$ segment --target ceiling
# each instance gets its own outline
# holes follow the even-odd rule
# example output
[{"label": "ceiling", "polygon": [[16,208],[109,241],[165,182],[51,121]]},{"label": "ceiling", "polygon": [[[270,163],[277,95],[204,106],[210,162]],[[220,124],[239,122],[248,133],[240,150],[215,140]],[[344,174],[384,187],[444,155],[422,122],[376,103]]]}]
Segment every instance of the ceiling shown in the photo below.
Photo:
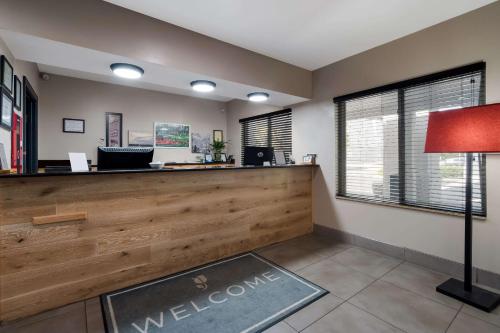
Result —
[{"label": "ceiling", "polygon": [[142,0],[104,0],[132,10],[188,29],[309,70],[314,70],[353,55],[402,37],[496,1],[494,0],[309,0]]},{"label": "ceiling", "polygon": [[[0,29],[0,38],[3,39],[16,59],[32,62],[38,65],[40,72],[134,87],[219,101],[226,102],[233,99],[246,100],[248,92],[263,91],[269,93],[270,97],[266,104],[281,106],[296,104],[307,100],[307,99],[279,92],[256,87],[167,67],[160,65],[103,52],[20,33]],[[145,70],[144,76],[139,80],[128,80],[116,77],[109,68],[110,64],[117,62],[132,63],[141,67]],[[205,94],[192,91],[189,82],[201,79],[215,81],[218,87],[214,93]]]}]

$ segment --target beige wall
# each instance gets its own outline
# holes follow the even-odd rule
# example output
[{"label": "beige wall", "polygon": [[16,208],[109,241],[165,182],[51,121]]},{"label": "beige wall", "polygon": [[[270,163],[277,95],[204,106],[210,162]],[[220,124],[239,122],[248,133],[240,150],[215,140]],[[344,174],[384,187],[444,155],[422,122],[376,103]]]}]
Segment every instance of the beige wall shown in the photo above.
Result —
[{"label": "beige wall", "polygon": [[[294,138],[293,145],[294,155],[299,156],[304,152],[318,153],[321,170],[314,180],[314,222],[380,241],[413,249],[457,261],[463,261],[463,218],[444,215],[335,199],[335,142],[333,97],[483,60],[487,62],[486,79],[486,102],[500,102],[500,1],[483,8],[320,69],[313,73],[313,101],[293,106]],[[474,226],[474,265],[500,274],[500,155],[489,155],[487,159],[487,200],[488,216],[486,221],[475,221]]]},{"label": "beige wall", "polygon": [[[222,129],[226,133],[226,122],[225,103],[184,96],[152,91],[53,75],[49,81],[41,81],[40,87],[39,146],[39,159],[68,159],[68,152],[85,152],[94,164],[97,160],[96,153],[97,147],[105,139],[105,112],[117,112],[123,114],[123,142],[124,146],[128,145],[128,130],[153,132],[153,122],[169,122],[187,124],[191,125],[191,131],[195,132],[211,134],[214,129]],[[196,161],[197,154],[192,154],[190,149],[178,149],[156,149],[154,159],[166,162],[171,161],[181,162]],[[62,133],[62,118],[70,118],[85,119],[86,134]]]},{"label": "beige wall", "polygon": [[[5,55],[13,67],[14,69],[14,74],[18,76],[22,83],[23,76],[26,76],[36,93],[40,92],[39,91],[39,74],[37,66],[35,64],[17,60],[14,58],[10,51],[7,47],[4,41],[0,37],[0,54]],[[0,127],[0,143],[3,143],[5,148],[8,161],[10,168],[11,156],[11,133],[12,132]],[[22,110],[15,110],[15,111],[22,115]]]},{"label": "beige wall", "polygon": [[311,98],[312,84],[312,72],[197,33],[193,32],[99,0],[43,0],[1,0],[0,5],[0,28],[28,34],[61,42],[140,60],[169,67],[267,89],[307,98]]}]

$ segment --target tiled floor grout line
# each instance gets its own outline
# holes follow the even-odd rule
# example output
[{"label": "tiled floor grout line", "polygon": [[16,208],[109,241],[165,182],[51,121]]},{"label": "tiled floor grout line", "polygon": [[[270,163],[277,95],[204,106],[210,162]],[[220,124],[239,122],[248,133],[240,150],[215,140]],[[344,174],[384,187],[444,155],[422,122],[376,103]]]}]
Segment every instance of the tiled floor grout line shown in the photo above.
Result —
[{"label": "tiled floor grout line", "polygon": [[456,319],[461,311],[464,305],[463,302],[462,304],[451,321],[445,331],[445,333],[449,330],[453,323]]},{"label": "tiled floor grout line", "polygon": [[[345,303],[348,303],[365,312],[379,319],[393,327],[394,327],[404,332],[406,332],[395,326],[376,316],[365,310],[362,309],[347,301],[358,294],[370,286],[378,280],[377,278],[371,277],[375,279],[375,280],[370,283],[352,296],[345,300],[342,298],[329,291],[329,293],[330,293],[336,297],[343,300],[343,301],[325,314],[311,323],[299,332],[303,331],[332,312]],[[398,267],[401,263],[400,263],[394,267],[387,272],[383,276]],[[338,264],[346,267],[351,268],[351,267],[335,262]],[[365,275],[367,274],[363,273],[361,273]]]},{"label": "tiled floor grout line", "polygon": [[[457,309],[453,307],[440,301],[434,299],[430,297],[419,293],[414,291],[398,285],[392,282],[384,280],[381,280],[381,281],[392,285],[396,287],[401,289],[419,296],[427,299],[436,303],[447,307],[453,310],[455,310]],[[463,303],[459,304],[462,305],[463,305]],[[461,308],[460,306],[459,309]]]},{"label": "tiled floor grout line", "polygon": [[300,332],[298,331],[288,323],[284,320],[280,321],[282,322],[286,325],[292,329],[292,331],[296,332]]},{"label": "tiled floor grout line", "polygon": [[[347,303],[347,301],[342,299],[343,301],[332,309],[325,314],[320,317],[312,322],[301,330],[298,332],[302,332],[304,331],[315,323],[317,322],[332,312],[345,303]],[[335,297],[339,297],[337,296],[332,293]]]},{"label": "tiled floor grout line", "polygon": [[397,265],[389,270],[380,277],[375,279],[375,280],[352,296],[347,299],[346,302],[360,310],[367,313],[372,316],[393,327],[403,332],[408,332],[403,329],[389,322],[370,312],[365,309],[361,308],[358,306],[348,301],[350,300],[365,290],[378,281],[380,281],[383,277],[399,267],[401,265],[405,262],[403,261]]},{"label": "tiled floor grout line", "polygon": [[317,261],[311,263],[305,266],[300,268],[300,269],[293,271],[292,272],[296,273],[294,274],[299,274],[299,272],[313,265],[323,261],[326,260],[330,259],[334,256],[343,252],[351,248],[349,247],[327,257],[321,257],[321,259]]}]

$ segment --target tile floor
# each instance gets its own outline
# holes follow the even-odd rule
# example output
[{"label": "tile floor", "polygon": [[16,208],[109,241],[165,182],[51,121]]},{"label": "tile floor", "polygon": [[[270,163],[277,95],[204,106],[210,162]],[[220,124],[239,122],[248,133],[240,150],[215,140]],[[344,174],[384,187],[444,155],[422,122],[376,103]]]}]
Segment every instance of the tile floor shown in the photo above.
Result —
[{"label": "tile floor", "polygon": [[[390,257],[358,247],[336,243],[316,235],[310,235],[257,250],[259,254],[308,279],[329,290],[329,294],[269,329],[264,333],[324,333],[345,332],[349,333],[366,332],[411,332],[427,333],[438,332],[461,333],[500,333],[500,308],[489,314],[480,311],[437,293],[434,290],[436,285],[446,280],[449,276]],[[0,327],[0,333],[42,333],[55,332],[88,333],[104,333],[99,300],[95,298],[50,311]]]}]

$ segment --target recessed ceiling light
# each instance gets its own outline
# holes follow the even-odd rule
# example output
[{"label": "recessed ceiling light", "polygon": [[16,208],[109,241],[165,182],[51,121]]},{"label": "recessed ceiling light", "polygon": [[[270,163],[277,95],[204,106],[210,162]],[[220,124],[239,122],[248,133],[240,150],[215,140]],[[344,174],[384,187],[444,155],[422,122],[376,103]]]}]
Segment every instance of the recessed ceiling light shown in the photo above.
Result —
[{"label": "recessed ceiling light", "polygon": [[123,78],[132,79],[136,79],[140,78],[144,74],[144,70],[140,67],[135,65],[124,63],[113,63],[110,67],[113,72],[115,75]]},{"label": "recessed ceiling light", "polygon": [[248,99],[253,102],[263,102],[268,100],[269,98],[269,94],[264,92],[255,92],[247,95]]},{"label": "recessed ceiling light", "polygon": [[214,82],[206,80],[198,80],[190,82],[192,89],[198,92],[210,92],[214,90],[216,86],[216,85]]}]

